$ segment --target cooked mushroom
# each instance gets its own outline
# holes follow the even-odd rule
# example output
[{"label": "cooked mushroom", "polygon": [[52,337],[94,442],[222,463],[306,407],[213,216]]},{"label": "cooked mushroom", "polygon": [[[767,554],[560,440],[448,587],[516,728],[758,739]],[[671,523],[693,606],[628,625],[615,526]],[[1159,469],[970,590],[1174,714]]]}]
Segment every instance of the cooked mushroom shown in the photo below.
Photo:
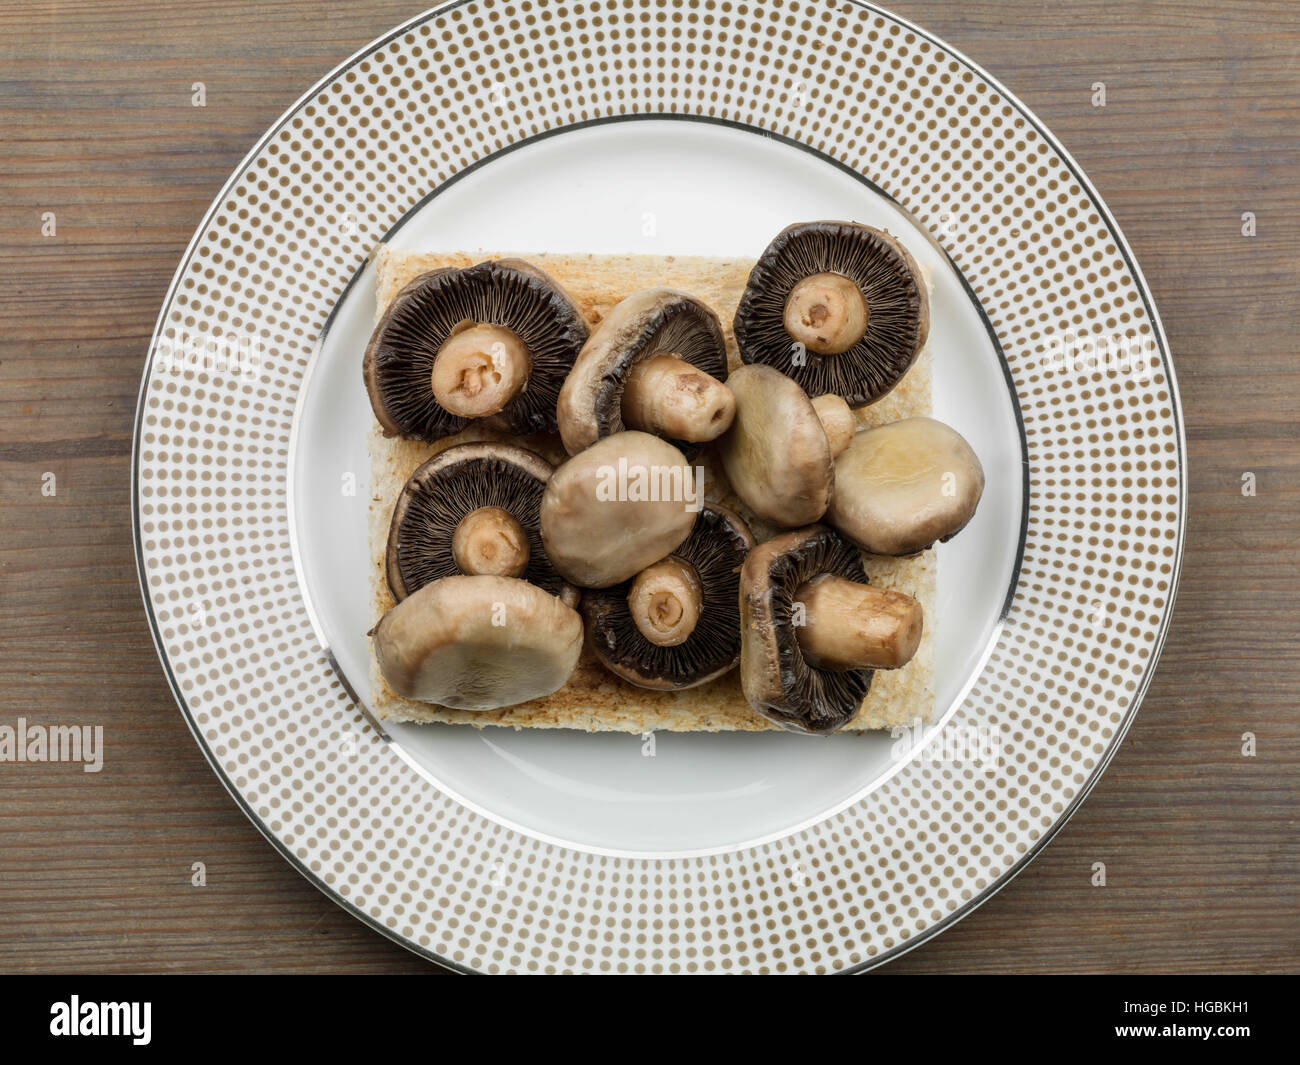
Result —
[{"label": "cooked mushroom", "polygon": [[793,225],[779,233],[757,261],[735,315],[734,332],[743,362],[769,364],[797,381],[810,396],[837,393],[853,408],[875,402],[892,389],[910,368],[929,336],[928,290],[916,262],[896,238],[886,232],[853,222],[817,221]]},{"label": "cooked mushroom", "polygon": [[859,433],[835,463],[835,493],[825,519],[863,550],[884,555],[909,555],[958,533],[972,519],[984,488],[984,474],[978,458],[966,440],[956,430],[932,418],[913,417]]},{"label": "cooked mushroom", "polygon": [[901,668],[915,655],[923,630],[923,611],[918,601],[902,593],[874,588],[869,583],[858,551],[827,527],[819,525],[784,533],[755,547],[745,561],[739,585],[742,641],[741,672],[743,692],[753,709],[789,730],[820,734],[837,731],[853,718],[867,693],[874,669]]},{"label": "cooked mushroom", "polygon": [[754,542],[748,527],[737,515],[722,506],[705,504],[688,539],[671,555],[647,568],[629,582],[585,594],[582,608],[591,647],[607,669],[631,683],[650,689],[673,690],[700,685],[729,671],[739,659],[741,638],[738,592],[740,569]]},{"label": "cooked mushroom", "polygon": [[541,536],[546,552],[559,573],[572,583],[589,588],[604,588],[626,580],[674,551],[691,532],[702,499],[691,468],[680,451],[664,440],[640,431],[625,431],[605,437],[558,467],[546,486],[540,509]]},{"label": "cooked mushroom", "polygon": [[558,425],[567,451],[574,455],[599,439],[627,428],[644,431],[666,438],[679,447],[714,439],[729,427],[735,406],[726,384],[727,364],[722,328],[715,313],[702,302],[686,294],[663,288],[636,292],[622,300],[599,325],[584,346],[560,392],[557,410]]},{"label": "cooked mushroom", "polygon": [[833,458],[838,457],[850,444],[857,430],[856,422],[852,411],[842,398],[831,393],[827,393],[812,400],[812,405],[827,436]]},{"label": "cooked mushroom", "polygon": [[769,366],[757,364],[742,367],[730,375],[728,383],[736,400],[737,410],[731,429],[719,440],[718,453],[731,488],[753,513],[767,522],[788,527],[802,526],[819,520],[827,508],[833,483],[834,467],[831,445],[813,403],[797,383]]},{"label": "cooked mushroom", "polygon": [[553,467],[538,455],[517,446],[483,441],[449,447],[417,468],[405,484],[394,509],[387,543],[386,574],[393,596],[399,602],[428,583],[453,575],[490,575],[525,578],[575,606],[578,592],[565,582],[548,557],[541,540],[539,509]]},{"label": "cooked mushroom", "polygon": [[511,432],[519,435],[556,430],[555,407],[560,387],[589,333],[585,319],[571,297],[547,273],[521,260],[504,259],[462,268],[440,268],[419,276],[400,291],[375,328],[363,359],[364,377],[375,415],[386,433],[431,442],[461,431],[471,419],[499,415]]},{"label": "cooked mushroom", "polygon": [[566,683],[577,663],[583,640],[582,620],[576,611],[534,584],[514,578],[481,575],[448,577],[429,583],[389,610],[372,632],[377,661],[386,680],[399,696],[465,710],[487,710],[514,705],[555,692]]}]

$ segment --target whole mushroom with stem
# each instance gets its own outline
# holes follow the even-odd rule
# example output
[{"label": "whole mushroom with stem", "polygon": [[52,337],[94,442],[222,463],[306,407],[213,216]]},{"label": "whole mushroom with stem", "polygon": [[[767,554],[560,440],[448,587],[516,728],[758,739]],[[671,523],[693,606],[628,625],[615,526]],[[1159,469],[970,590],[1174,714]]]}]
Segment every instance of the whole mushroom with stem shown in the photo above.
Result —
[{"label": "whole mushroom with stem", "polygon": [[853,719],[869,689],[874,669],[897,669],[911,660],[920,643],[924,622],[921,604],[904,593],[876,588],[869,583],[859,552],[828,527],[816,525],[784,533],[756,546],[746,558],[740,580],[741,678],[744,695],[755,711],[787,730],[816,734],[837,732]]},{"label": "whole mushroom with stem", "polygon": [[731,670],[739,660],[741,640],[738,591],[740,569],[755,540],[740,516],[722,506],[705,504],[688,538],[669,555],[618,586],[585,593],[582,606],[590,646],[605,667],[616,675],[643,688],[674,690],[701,685]]},{"label": "whole mushroom with stem", "polygon": [[418,467],[403,486],[392,515],[386,551],[386,575],[391,593],[398,602],[430,582],[452,575],[488,575],[525,578],[574,606],[579,594],[562,577],[548,557],[541,540],[540,505],[554,468],[536,453],[514,445],[493,442],[463,443],[445,449]]},{"label": "whole mushroom with stem", "polygon": [[733,330],[743,362],[768,364],[795,380],[811,398],[836,393],[854,409],[877,401],[899,382],[922,350],[929,334],[929,299],[925,279],[911,254],[889,233],[852,221],[815,221],[791,225],[775,237],[756,262],[734,317]]},{"label": "whole mushroom with stem", "polygon": [[363,358],[363,374],[374,413],[386,434],[432,442],[462,431],[472,420],[495,417],[515,436],[556,430],[555,405],[564,380],[588,336],[588,324],[571,296],[543,270],[522,260],[502,259],[462,268],[444,267],[419,275],[397,294],[376,326]]},{"label": "whole mushroom with stem", "polygon": [[628,428],[663,437],[684,450],[716,438],[730,426],[735,404],[725,381],[728,369],[722,328],[716,314],[700,300],[669,288],[638,291],[621,300],[596,328],[578,356],[560,392],[557,407],[557,421],[566,450],[573,455],[600,439]]}]

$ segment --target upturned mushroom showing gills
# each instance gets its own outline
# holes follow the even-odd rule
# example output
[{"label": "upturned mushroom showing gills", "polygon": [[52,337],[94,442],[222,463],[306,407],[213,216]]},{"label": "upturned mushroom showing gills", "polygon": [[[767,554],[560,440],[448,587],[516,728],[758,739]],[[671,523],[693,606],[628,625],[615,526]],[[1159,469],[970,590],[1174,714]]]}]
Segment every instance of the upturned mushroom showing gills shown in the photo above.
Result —
[{"label": "upturned mushroom showing gills", "polygon": [[862,549],[877,554],[897,556],[913,554],[955,535],[972,520],[986,483],[980,461],[969,444],[956,430],[932,418],[914,417],[861,432],[835,462],[835,494],[826,515],[827,522]]},{"label": "upturned mushroom showing gills", "polygon": [[739,660],[741,642],[738,591],[740,570],[754,542],[747,525],[727,508],[705,504],[688,539],[669,556],[645,569],[629,582],[585,594],[582,605],[590,646],[605,667],[618,676],[643,688],[675,691],[705,683],[731,670]]},{"label": "upturned mushroom showing gills", "polygon": [[812,398],[828,393],[839,395],[854,409],[874,402],[890,391],[906,373],[925,344],[929,330],[928,290],[915,260],[889,233],[853,222],[817,221],[789,226],[772,241],[754,266],[734,319],[734,332],[743,362],[769,364],[794,379]]},{"label": "upturned mushroom showing gills", "polygon": [[524,578],[575,606],[578,592],[564,581],[547,556],[541,540],[539,509],[553,467],[538,455],[514,445],[484,442],[457,445],[444,450],[417,468],[406,483],[396,503],[390,525],[386,556],[386,574],[392,595],[399,602],[428,583],[453,575],[489,575]]},{"label": "upturned mushroom showing gills", "polygon": [[796,527],[820,520],[830,501],[834,474],[833,454],[829,438],[814,404],[796,382],[769,366],[757,364],[742,367],[731,374],[728,382],[736,401],[736,415],[731,428],[719,441],[718,454],[731,487],[742,502],[760,518],[777,526]]},{"label": "upturned mushroom showing gills", "polygon": [[387,434],[432,442],[457,433],[473,419],[498,416],[514,435],[555,431],[555,406],[561,386],[588,335],[587,323],[573,299],[547,273],[521,260],[502,259],[463,268],[439,268],[417,277],[398,293],[375,328],[363,359],[364,378],[376,418]]},{"label": "upturned mushroom showing gills", "polygon": [[553,693],[565,684],[577,664],[583,641],[583,622],[576,611],[534,584],[514,578],[480,575],[447,577],[422,587],[386,613],[372,633],[376,657],[383,676],[395,692],[404,697],[458,709],[482,711],[515,705]]},{"label": "upturned mushroom showing gills", "polygon": [[605,588],[629,579],[647,567],[672,553],[690,534],[702,502],[702,490],[682,453],[664,440],[643,432],[626,431],[605,437],[558,467],[546,486],[540,509],[541,534],[545,551],[560,574],[574,584],[587,588]]},{"label": "upturned mushroom showing gills", "polygon": [[715,439],[729,427],[735,406],[726,384],[727,362],[722,329],[716,314],[702,302],[686,294],[663,288],[636,292],[622,300],[598,326],[582,349],[560,393],[556,415],[566,451],[574,455],[599,439],[628,428],[660,436],[683,448]]},{"label": "upturned mushroom showing gills", "polygon": [[780,535],[753,548],[745,562],[740,579],[741,677],[745,698],[758,713],[788,730],[816,734],[833,733],[853,719],[870,686],[873,670],[900,668],[914,656],[923,632],[923,613],[919,602],[906,594],[869,585],[859,552],[828,527],[817,525]]}]

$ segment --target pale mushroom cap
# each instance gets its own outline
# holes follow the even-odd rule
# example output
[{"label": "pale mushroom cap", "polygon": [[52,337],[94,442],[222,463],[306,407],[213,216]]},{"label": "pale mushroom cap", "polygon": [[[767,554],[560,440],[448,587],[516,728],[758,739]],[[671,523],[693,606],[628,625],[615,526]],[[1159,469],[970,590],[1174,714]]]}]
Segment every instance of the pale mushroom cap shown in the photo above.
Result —
[{"label": "pale mushroom cap", "polygon": [[835,462],[836,491],[826,516],[828,522],[865,551],[885,555],[909,555],[956,534],[972,519],[984,488],[984,474],[977,456],[959,432],[936,420],[919,416],[861,432]]},{"label": "pale mushroom cap", "polygon": [[826,511],[832,490],[834,470],[830,444],[814,405],[797,383],[769,366],[752,363],[733,372],[727,380],[736,400],[736,415],[731,428],[719,441],[718,452],[731,487],[755,515],[771,523],[788,527],[807,525],[819,520]]},{"label": "pale mushroom cap", "polygon": [[689,536],[703,501],[692,470],[682,453],[666,441],[644,432],[627,431],[607,436],[561,465],[549,481],[540,506],[541,538],[551,562],[566,579],[581,586],[601,589],[628,579],[669,554]]},{"label": "pale mushroom cap", "polygon": [[566,683],[578,660],[584,636],[580,614],[541,588],[520,579],[491,576],[452,576],[428,584],[388,611],[373,632],[375,654],[385,679],[400,696],[458,709],[485,710],[516,705],[554,692]]}]

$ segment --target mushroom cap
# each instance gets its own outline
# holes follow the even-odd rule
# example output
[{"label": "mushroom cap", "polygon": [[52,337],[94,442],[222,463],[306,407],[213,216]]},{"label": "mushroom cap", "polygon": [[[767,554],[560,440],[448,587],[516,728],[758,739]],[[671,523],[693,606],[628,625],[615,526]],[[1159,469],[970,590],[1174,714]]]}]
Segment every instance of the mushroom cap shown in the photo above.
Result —
[{"label": "mushroom cap", "polygon": [[555,568],[570,582],[586,588],[605,588],[625,580],[673,552],[690,534],[701,502],[702,486],[695,484],[694,473],[681,452],[666,441],[645,432],[625,431],[605,437],[559,466],[546,486],[539,512],[543,545]]},{"label": "mushroom cap", "polygon": [[556,431],[555,406],[563,381],[588,335],[588,325],[575,302],[554,279],[537,267],[518,259],[503,259],[461,268],[438,268],[413,279],[394,298],[373,331],[363,359],[363,375],[376,417],[387,434],[431,442],[459,432],[469,421],[442,408],[434,398],[430,379],[434,360],[449,336],[466,322],[505,327],[515,334],[527,349],[532,364],[526,387],[497,415],[515,435]]},{"label": "mushroom cap", "polygon": [[865,551],[896,556],[912,554],[955,535],[972,519],[986,483],[980,461],[967,441],[957,431],[935,419],[916,416],[859,433],[835,462],[835,493],[825,520]]},{"label": "mushroom cap", "polygon": [[656,646],[640,632],[627,604],[632,581],[586,593],[581,611],[586,621],[588,642],[606,669],[633,684],[650,689],[675,690],[701,685],[731,670],[739,660],[741,640],[738,591],[740,569],[755,540],[744,521],[730,509],[714,504],[705,504],[688,539],[671,554],[693,567],[702,589],[700,618],[690,636],[675,646]]},{"label": "mushroom cap", "polygon": [[769,366],[754,363],[734,371],[727,380],[736,401],[736,415],[730,429],[718,441],[718,454],[733,491],[756,515],[769,523],[789,527],[807,525],[820,519],[828,507],[834,481],[834,465],[830,443],[812,401],[796,382]]},{"label": "mushroom cap", "polygon": [[[835,392],[854,408],[873,403],[890,391],[910,368],[929,336],[929,300],[925,282],[912,256],[891,234],[855,222],[815,221],[791,225],[776,236],[756,262],[736,312],[732,328],[744,363],[767,363],[794,379],[812,397]],[[869,311],[864,336],[839,354],[799,353],[784,324],[786,301],[798,282],[819,273],[840,274],[854,283],[862,294]]]},{"label": "mushroom cap", "polygon": [[828,527],[816,525],[781,534],[755,547],[745,560],[739,585],[742,640],[741,667],[742,688],[748,702],[761,715],[788,730],[814,734],[834,733],[852,719],[869,689],[873,673],[869,670],[826,671],[812,666],[801,649],[794,626],[794,596],[805,583],[827,572],[861,584],[869,583],[859,552]]},{"label": "mushroom cap", "polygon": [[[580,352],[560,392],[556,413],[563,444],[569,454],[576,454],[599,439],[625,429],[621,412],[624,387],[629,370],[636,364],[664,351],[672,353],[720,381],[726,380],[728,369],[722,326],[713,310],[690,295],[664,288],[639,291],[624,298],[596,328]],[[688,454],[699,447],[682,441],[669,441]]]},{"label": "mushroom cap", "polygon": [[458,709],[488,710],[517,704],[555,692],[566,683],[578,661],[583,639],[582,620],[576,611],[534,584],[520,579],[482,575],[447,577],[426,585],[389,610],[372,633],[377,661],[387,682],[400,696]]},{"label": "mushroom cap", "polygon": [[548,462],[531,451],[505,443],[479,442],[450,446],[418,467],[404,485],[393,512],[386,549],[386,576],[396,602],[435,580],[463,573],[453,555],[453,541],[459,523],[470,513],[484,507],[498,507],[515,517],[529,540],[529,560],[522,577],[575,606],[579,593],[567,584],[548,558],[542,544],[539,511],[546,484],[554,470]]}]

